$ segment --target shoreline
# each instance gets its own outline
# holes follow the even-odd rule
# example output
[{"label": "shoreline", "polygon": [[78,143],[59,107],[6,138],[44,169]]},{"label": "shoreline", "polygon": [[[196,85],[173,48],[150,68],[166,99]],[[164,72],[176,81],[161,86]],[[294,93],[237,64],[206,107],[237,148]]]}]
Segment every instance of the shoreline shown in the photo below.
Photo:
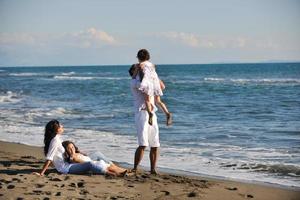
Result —
[{"label": "shoreline", "polygon": [[[204,178],[214,180],[227,181],[244,183],[248,184],[252,184],[271,187],[282,189],[285,189],[295,191],[300,191],[300,187],[295,186],[283,185],[276,183],[266,182],[253,180],[239,179],[232,178],[228,177],[215,175],[215,176],[211,175],[203,174],[197,172],[193,172],[184,170],[175,169],[164,167],[158,167],[158,171],[162,172],[163,173],[176,175],[189,177],[192,178]],[[29,144],[23,143],[16,143],[3,140],[0,140],[0,145],[2,145],[2,142],[12,144],[20,145],[24,145],[30,147],[39,149],[43,147],[41,146],[34,146]],[[121,165],[126,168],[130,168],[134,165],[126,162],[122,162],[114,161],[113,162],[121,164]],[[141,165],[140,167],[142,170],[147,171],[147,167]],[[44,155],[42,154],[41,153],[40,158],[40,159],[44,159]]]},{"label": "shoreline", "polygon": [[187,174],[177,170],[171,172],[166,172],[162,169],[160,174],[156,176],[151,175],[147,172],[142,170],[135,176],[131,176],[122,178],[109,177],[101,175],[65,175],[57,173],[56,170],[50,169],[43,178],[31,174],[32,172],[40,170],[44,162],[44,158],[42,148],[23,144],[0,141],[0,188],[1,186],[0,199],[7,199],[20,198],[27,199],[42,198],[55,199],[58,197],[61,199],[156,199],[220,199],[228,200],[241,199],[264,199],[268,200],[285,199],[296,199],[300,197],[300,189],[292,187],[285,188],[262,183],[248,183],[234,180],[222,179],[192,174]]},{"label": "shoreline", "polygon": [[300,191],[300,187],[294,186],[283,185],[275,183],[266,182],[253,180],[238,179],[227,177],[217,176],[208,175],[195,172],[189,172],[189,171],[165,168],[159,168],[162,172],[170,174],[175,174],[184,176],[189,177],[193,177],[204,178],[214,180],[225,181],[232,182],[236,182],[248,184],[253,184],[263,186],[272,187],[281,189],[285,189],[295,191]]}]

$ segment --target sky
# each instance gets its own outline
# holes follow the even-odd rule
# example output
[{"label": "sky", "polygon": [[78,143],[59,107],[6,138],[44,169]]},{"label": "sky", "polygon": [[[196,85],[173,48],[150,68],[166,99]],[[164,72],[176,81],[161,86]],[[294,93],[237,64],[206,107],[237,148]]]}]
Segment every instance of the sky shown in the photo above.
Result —
[{"label": "sky", "polygon": [[300,0],[180,0],[155,0],[149,1],[139,0],[27,0],[0,0],[0,66],[54,66],[103,65],[128,65],[136,62],[136,52],[143,47],[149,50],[151,57],[151,61],[157,64],[186,64],[252,62],[286,62],[300,61]]}]

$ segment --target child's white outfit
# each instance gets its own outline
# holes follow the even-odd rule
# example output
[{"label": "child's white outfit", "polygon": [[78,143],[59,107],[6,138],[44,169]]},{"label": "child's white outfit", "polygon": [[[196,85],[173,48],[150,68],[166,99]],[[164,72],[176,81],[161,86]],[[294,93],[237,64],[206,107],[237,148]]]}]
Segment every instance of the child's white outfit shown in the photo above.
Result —
[{"label": "child's white outfit", "polygon": [[80,159],[85,162],[92,162],[96,165],[105,173],[107,172],[107,168],[111,165],[110,164],[105,162],[104,160],[94,161],[89,157],[82,154],[79,154],[79,159]]},{"label": "child's white outfit", "polygon": [[141,82],[139,89],[140,90],[144,93],[150,96],[162,96],[163,94],[163,93],[160,86],[160,82],[158,76],[156,72],[155,67],[152,63],[148,61],[145,61],[140,64],[143,65],[143,70],[144,76],[142,81]]}]

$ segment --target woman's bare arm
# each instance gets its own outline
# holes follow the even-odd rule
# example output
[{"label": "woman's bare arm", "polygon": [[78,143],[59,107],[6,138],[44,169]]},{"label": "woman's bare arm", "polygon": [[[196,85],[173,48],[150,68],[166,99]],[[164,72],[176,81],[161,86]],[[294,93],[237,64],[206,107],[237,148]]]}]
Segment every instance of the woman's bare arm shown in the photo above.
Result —
[{"label": "woman's bare arm", "polygon": [[33,174],[39,175],[40,176],[44,176],[44,172],[45,173],[49,166],[52,162],[51,160],[47,160],[44,164],[44,165],[41,172],[40,173],[34,172]]}]

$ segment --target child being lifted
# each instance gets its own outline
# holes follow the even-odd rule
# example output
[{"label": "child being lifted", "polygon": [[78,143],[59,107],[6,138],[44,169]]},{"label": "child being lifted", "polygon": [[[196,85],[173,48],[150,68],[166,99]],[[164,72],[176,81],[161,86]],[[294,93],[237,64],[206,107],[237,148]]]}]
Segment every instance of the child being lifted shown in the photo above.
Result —
[{"label": "child being lifted", "polygon": [[148,123],[152,126],[152,119],[153,115],[151,111],[153,110],[153,106],[150,101],[150,96],[154,96],[155,100],[155,104],[156,104],[162,109],[166,116],[166,122],[167,126],[171,125],[172,123],[172,115],[168,110],[165,104],[161,100],[160,96],[162,96],[163,95],[162,90],[166,88],[165,87],[164,83],[160,80],[157,74],[155,69],[155,65],[150,62],[150,56],[149,52],[145,49],[142,49],[138,51],[137,56],[139,62],[140,63],[135,66],[136,72],[135,72],[137,79],[139,79],[141,83],[139,89],[140,90],[144,93],[145,97],[145,101],[146,109],[148,113],[149,117]]}]

